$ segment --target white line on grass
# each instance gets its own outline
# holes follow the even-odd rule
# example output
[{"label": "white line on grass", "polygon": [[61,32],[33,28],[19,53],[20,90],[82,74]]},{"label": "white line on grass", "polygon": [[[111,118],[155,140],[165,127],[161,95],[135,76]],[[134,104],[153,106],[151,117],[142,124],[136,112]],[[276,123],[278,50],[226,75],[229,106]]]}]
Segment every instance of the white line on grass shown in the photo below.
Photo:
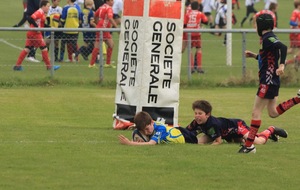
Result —
[{"label": "white line on grass", "polygon": [[[21,51],[25,48],[22,48],[11,43],[10,43],[7,41],[1,38],[0,37],[0,42],[1,42],[11,47],[19,50]],[[36,55],[40,56],[42,55],[37,53]]]},{"label": "white line on grass", "polygon": [[17,141],[0,141],[0,144],[38,144],[36,143],[43,144],[43,143],[50,144],[54,144],[69,143],[80,144],[78,143],[91,144],[101,144],[116,143],[116,141],[100,141],[96,140],[92,141],[85,141],[71,140],[67,141],[61,140],[54,140],[38,141],[24,140],[21,140]]}]

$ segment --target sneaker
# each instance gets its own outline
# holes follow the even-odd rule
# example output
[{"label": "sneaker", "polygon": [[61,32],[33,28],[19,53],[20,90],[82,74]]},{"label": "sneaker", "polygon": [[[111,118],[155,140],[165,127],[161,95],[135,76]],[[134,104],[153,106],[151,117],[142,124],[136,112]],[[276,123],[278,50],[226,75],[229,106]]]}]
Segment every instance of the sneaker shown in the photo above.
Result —
[{"label": "sneaker", "polygon": [[300,88],[297,93],[298,98],[300,98]]},{"label": "sneaker", "polygon": [[274,133],[270,135],[269,139],[270,139],[276,142],[278,141],[279,137],[287,138],[288,134],[285,130],[274,126],[270,126],[274,129]]},{"label": "sneaker", "polygon": [[117,67],[112,64],[104,64],[104,68],[115,68]]},{"label": "sneaker", "polygon": [[38,62],[41,62],[33,57],[26,57],[25,59],[30,62],[40,63]]},{"label": "sneaker", "polygon": [[197,69],[197,72],[200,74],[204,74],[206,72],[202,69]]},{"label": "sneaker", "polygon": [[254,145],[252,143],[251,147],[247,147],[244,145],[243,144],[238,152],[239,153],[256,153],[256,149]]},{"label": "sneaker", "polygon": [[69,59],[66,59],[64,62],[68,63],[73,61]]},{"label": "sneaker", "polygon": [[23,67],[21,66],[14,66],[13,69],[15,71],[23,71]]},{"label": "sneaker", "polygon": [[[54,65],[53,70],[54,68],[54,71],[58,70],[60,67],[60,65]],[[48,67],[47,70],[51,70],[51,67]]]},{"label": "sneaker", "polygon": [[78,60],[78,54],[73,53],[72,56],[72,62],[76,62],[77,64]]},{"label": "sneaker", "polygon": [[97,68],[95,64],[91,65],[90,63],[88,66],[90,68]]}]

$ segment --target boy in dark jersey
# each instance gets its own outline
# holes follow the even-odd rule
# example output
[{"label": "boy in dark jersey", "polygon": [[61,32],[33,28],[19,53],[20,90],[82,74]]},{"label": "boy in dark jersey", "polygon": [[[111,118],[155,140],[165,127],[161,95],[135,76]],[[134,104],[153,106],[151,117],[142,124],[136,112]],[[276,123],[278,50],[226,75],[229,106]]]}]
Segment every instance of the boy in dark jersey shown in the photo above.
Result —
[{"label": "boy in dark jersey", "polygon": [[[212,112],[212,106],[208,101],[204,100],[198,100],[192,103],[192,108],[195,115],[194,119],[186,128],[191,131],[197,134],[204,133],[204,135],[198,137],[198,144],[204,144],[211,143],[212,145],[216,145],[221,144],[224,140],[230,143],[240,143],[247,139],[249,133],[249,129],[250,129],[244,121],[240,119],[233,118],[215,117],[211,114]],[[269,138],[275,141],[278,141],[277,135],[286,138],[287,134],[285,130],[279,128],[274,126],[269,126],[267,129],[256,135],[254,142],[256,144],[265,144]]]},{"label": "boy in dark jersey", "polygon": [[255,148],[253,144],[256,134],[259,129],[261,125],[261,115],[264,108],[267,107],[269,116],[272,118],[276,118],[292,107],[300,102],[300,90],[298,91],[297,96],[290,99],[277,105],[276,100],[277,102],[279,91],[280,85],[280,81],[279,76],[284,73],[285,63],[287,52],[287,46],[281,43],[277,36],[273,33],[274,21],[270,14],[260,14],[256,19],[257,32],[260,37],[262,37],[262,47],[257,54],[247,50],[245,52],[246,57],[254,58],[258,60],[259,72],[259,87],[257,92],[253,109],[251,123],[250,132],[246,141],[239,151],[239,153],[243,153],[256,152]]}]

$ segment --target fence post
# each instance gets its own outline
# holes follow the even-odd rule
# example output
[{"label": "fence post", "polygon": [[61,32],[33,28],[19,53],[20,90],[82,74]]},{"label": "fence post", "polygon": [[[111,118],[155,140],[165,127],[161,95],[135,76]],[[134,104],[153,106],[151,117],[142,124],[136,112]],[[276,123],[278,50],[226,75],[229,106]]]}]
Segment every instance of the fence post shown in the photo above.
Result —
[{"label": "fence post", "polygon": [[187,52],[188,56],[187,54],[188,58],[188,71],[187,69],[188,73],[188,79],[190,82],[191,78],[191,59],[193,59],[191,55],[191,34],[189,31],[188,36],[188,47]]},{"label": "fence post", "polygon": [[55,55],[54,50],[55,46],[54,41],[54,31],[51,31],[50,46],[50,55],[51,67],[50,72],[51,74],[50,75],[52,80],[54,77],[54,67],[55,57],[54,53]]},{"label": "fence post", "polygon": [[103,73],[103,32],[101,29],[99,37],[99,57],[98,55],[99,61],[98,59],[99,63],[99,81],[102,82],[103,80],[103,76],[104,78]]},{"label": "fence post", "polygon": [[244,53],[246,50],[246,32],[243,32],[242,35],[242,71],[243,77],[246,77],[246,60],[245,53]]}]

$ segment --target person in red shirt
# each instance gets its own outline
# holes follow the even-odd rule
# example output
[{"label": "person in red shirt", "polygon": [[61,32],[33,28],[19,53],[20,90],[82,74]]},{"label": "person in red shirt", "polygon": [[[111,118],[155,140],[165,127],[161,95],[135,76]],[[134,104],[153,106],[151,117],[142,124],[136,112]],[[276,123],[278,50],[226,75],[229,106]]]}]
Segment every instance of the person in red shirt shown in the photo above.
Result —
[{"label": "person in red shirt", "polygon": [[[106,0],[106,3],[97,9],[94,15],[95,20],[97,24],[97,28],[111,28],[111,26],[117,28],[117,25],[113,18],[113,12],[112,8],[114,1],[115,0]],[[114,43],[110,32],[103,32],[103,40],[106,44],[108,47],[106,57],[107,55],[106,61],[106,65],[105,63],[104,67],[111,68],[115,68],[115,66],[111,64],[111,59]],[[92,57],[89,66],[90,68],[95,67],[95,63],[99,52],[100,32],[96,32],[96,40],[94,44],[94,48],[92,52]]]},{"label": "person in red shirt", "polygon": [[[42,52],[42,56],[43,60],[45,63],[47,70],[51,70],[50,58],[49,60],[48,50],[41,31],[28,31],[27,33],[25,47],[21,52],[17,60],[16,64],[13,68],[13,70],[18,71],[22,71],[23,69],[21,65],[24,59],[29,52],[30,51],[30,47],[38,47],[40,48]],[[45,24],[46,18],[46,14],[48,13],[50,6],[50,4],[48,0],[42,0],[40,4],[40,8],[29,17],[28,20],[29,23],[31,28],[43,28]],[[54,70],[56,70],[60,68],[60,66],[56,66],[55,65]]]},{"label": "person in red shirt", "polygon": [[[287,53],[294,54],[294,56],[293,58],[286,61],[286,64],[290,64],[294,63],[295,69],[297,71],[298,71],[300,60],[300,50],[299,52],[300,44],[300,33],[290,33],[289,37],[290,41],[290,46]],[[294,5],[295,9],[293,11],[290,18],[290,28],[293,29],[298,30],[300,25],[300,1],[298,0],[296,1],[294,1]]]},{"label": "person in red shirt", "polygon": [[[208,20],[204,13],[198,11],[199,3],[195,1],[191,3],[191,10],[188,10],[185,15],[184,20],[184,28],[191,29],[197,29],[201,28],[201,23],[207,24]],[[195,52],[197,59],[196,58],[197,62],[196,65],[197,69],[192,68],[191,73],[192,72],[193,73],[197,71],[199,73],[204,73],[203,69],[202,68],[202,60],[201,39],[201,33],[191,33],[191,46],[192,48],[196,48],[196,52]],[[184,52],[187,46],[188,41],[188,37],[187,33],[183,33],[183,41],[182,52]],[[193,53],[191,53],[190,57],[191,61],[191,65],[193,68],[194,64]]]}]

